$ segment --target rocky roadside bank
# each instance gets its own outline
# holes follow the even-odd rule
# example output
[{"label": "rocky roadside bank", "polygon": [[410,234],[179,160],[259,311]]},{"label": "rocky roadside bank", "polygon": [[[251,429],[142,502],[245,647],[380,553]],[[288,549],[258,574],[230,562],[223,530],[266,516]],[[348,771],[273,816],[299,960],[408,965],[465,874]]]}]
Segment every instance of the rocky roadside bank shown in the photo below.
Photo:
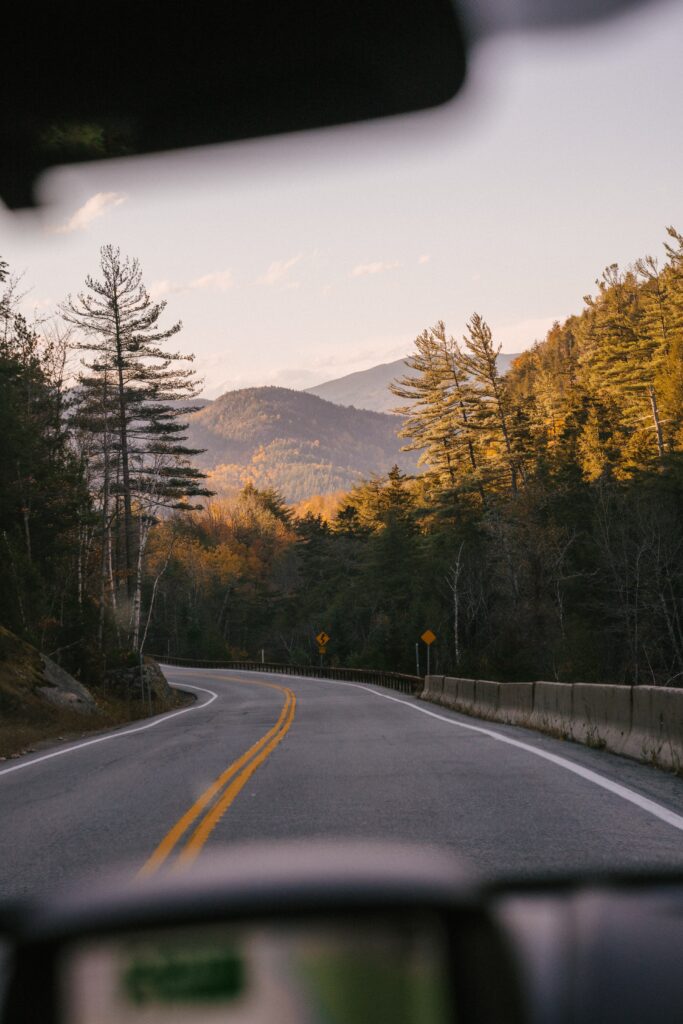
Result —
[{"label": "rocky roadside bank", "polygon": [[189,704],[195,698],[172,689],[156,663],[146,658],[141,679],[139,666],[115,669],[107,672],[102,688],[89,689],[49,658],[0,626],[0,761],[17,757],[61,742],[65,742]]}]

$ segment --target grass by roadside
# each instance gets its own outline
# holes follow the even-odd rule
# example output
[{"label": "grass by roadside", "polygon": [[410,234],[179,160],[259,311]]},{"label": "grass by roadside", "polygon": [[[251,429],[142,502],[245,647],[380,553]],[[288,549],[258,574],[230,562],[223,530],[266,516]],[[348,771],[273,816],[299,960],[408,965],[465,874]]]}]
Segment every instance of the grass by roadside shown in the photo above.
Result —
[{"label": "grass by roadside", "polygon": [[[0,719],[0,761],[12,758],[63,742],[68,742],[118,726],[150,717],[147,704],[140,701],[127,701],[95,694],[97,710],[87,715],[64,708],[49,705],[39,709],[32,708],[30,715],[3,715]],[[186,706],[194,702],[194,696],[174,690],[171,699],[162,706],[155,706],[153,713],[155,715]]]}]

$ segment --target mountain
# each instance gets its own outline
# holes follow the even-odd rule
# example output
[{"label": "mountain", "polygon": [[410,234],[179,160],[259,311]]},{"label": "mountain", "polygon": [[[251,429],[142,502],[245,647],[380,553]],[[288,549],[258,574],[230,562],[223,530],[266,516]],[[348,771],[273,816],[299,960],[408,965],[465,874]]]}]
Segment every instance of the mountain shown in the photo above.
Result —
[{"label": "mountain", "polygon": [[[378,365],[367,370],[352,373],[307,389],[308,393],[344,406],[354,406],[359,409],[389,412],[400,404],[400,400],[391,394],[388,387],[392,380],[408,372],[408,368],[403,358],[395,361]],[[500,371],[505,373],[519,353],[500,353],[498,360]]]},{"label": "mountain", "polygon": [[366,370],[352,373],[307,389],[308,393],[344,406],[354,406],[359,409],[372,410],[385,413],[396,407],[399,402],[388,390],[389,382],[408,371],[403,358],[395,361],[378,365]]},{"label": "mountain", "polygon": [[250,480],[257,487],[274,487],[290,502],[300,501],[315,494],[347,489],[363,477],[376,473],[384,474],[396,463],[404,472],[415,472],[416,454],[401,452],[401,442],[397,435],[401,418],[383,413],[340,406],[309,393],[277,387],[260,387],[228,392],[189,417],[189,444],[207,450],[196,459],[199,466],[210,471],[209,485],[219,493],[234,491]]}]

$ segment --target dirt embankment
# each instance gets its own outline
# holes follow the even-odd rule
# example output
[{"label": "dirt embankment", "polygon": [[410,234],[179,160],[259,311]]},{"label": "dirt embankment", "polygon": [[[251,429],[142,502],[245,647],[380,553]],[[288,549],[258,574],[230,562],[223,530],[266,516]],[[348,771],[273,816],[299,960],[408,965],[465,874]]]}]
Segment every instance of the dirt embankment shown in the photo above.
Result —
[{"label": "dirt embankment", "polygon": [[155,663],[145,662],[144,687],[140,687],[140,672],[130,668],[108,673],[106,686],[101,689],[89,690],[39,651],[0,626],[0,759],[15,757],[63,740],[68,740],[149,716],[151,707],[153,715],[191,703],[191,698],[172,689]]}]

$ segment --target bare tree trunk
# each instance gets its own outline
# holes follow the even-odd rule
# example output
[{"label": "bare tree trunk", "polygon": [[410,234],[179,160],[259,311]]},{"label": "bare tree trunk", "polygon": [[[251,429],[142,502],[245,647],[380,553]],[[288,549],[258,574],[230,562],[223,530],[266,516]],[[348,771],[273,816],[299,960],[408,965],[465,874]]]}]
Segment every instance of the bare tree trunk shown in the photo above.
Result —
[{"label": "bare tree trunk", "polygon": [[497,378],[492,372],[491,379],[491,383],[495,397],[500,425],[505,445],[511,478],[511,489],[513,494],[517,494],[517,473],[521,475],[523,482],[525,482],[526,476],[521,462],[518,462],[513,451],[507,420],[499,387],[498,388]]},{"label": "bare tree trunk", "polygon": [[147,616],[145,626],[140,645],[140,652],[142,655],[146,641],[156,598],[159,581],[166,571],[170,562],[177,535],[173,532],[164,563],[162,567],[155,577]]},{"label": "bare tree trunk", "polygon": [[121,467],[123,488],[124,520],[123,542],[124,546],[125,584],[128,597],[133,595],[133,531],[132,492],[130,479],[128,429],[123,370],[124,366],[124,354],[118,307],[118,296],[114,293],[113,302],[116,330],[116,361],[118,384],[119,423],[118,427],[121,450]]},{"label": "bare tree trunk", "polygon": [[648,387],[648,393],[650,400],[651,407],[657,442],[658,452],[660,459],[664,457],[664,450],[663,437],[655,389],[651,383]]},{"label": "bare tree trunk", "polygon": [[447,575],[446,580],[452,595],[453,607],[453,622],[454,654],[456,668],[460,663],[460,645],[459,632],[460,600],[459,581],[462,569],[462,554],[464,545],[464,541],[460,544],[455,561],[451,566]]},{"label": "bare tree trunk", "polygon": [[118,608],[116,588],[114,576],[113,557],[112,526],[111,518],[107,522],[106,533],[107,573],[108,584],[113,615],[117,638],[117,643],[120,648],[121,645],[120,629],[118,617]]},{"label": "bare tree trunk", "polygon": [[98,645],[101,651],[103,644],[108,567],[111,574],[111,536],[108,513],[109,509],[109,465],[107,452],[105,459],[104,477],[102,503],[101,532],[102,530],[101,545],[100,572],[100,603],[98,629]]},{"label": "bare tree trunk", "polygon": [[32,552],[31,539],[29,515],[29,509],[25,504],[22,510],[22,512],[26,545],[27,557],[29,564],[32,562]]},{"label": "bare tree trunk", "polygon": [[144,518],[141,513],[139,520],[138,554],[137,559],[133,603],[131,616],[132,620],[132,632],[133,636],[132,645],[134,650],[138,650],[140,637],[142,594],[143,560],[144,552],[149,531],[149,526],[144,526]]}]

